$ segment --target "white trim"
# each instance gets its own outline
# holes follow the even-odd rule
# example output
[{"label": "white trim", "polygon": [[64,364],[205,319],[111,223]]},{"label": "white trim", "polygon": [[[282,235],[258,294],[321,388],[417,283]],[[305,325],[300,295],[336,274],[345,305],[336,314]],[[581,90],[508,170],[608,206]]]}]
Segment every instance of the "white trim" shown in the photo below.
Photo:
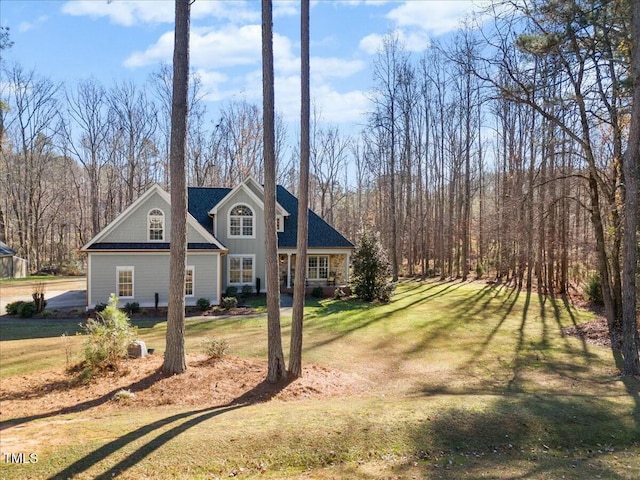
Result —
[{"label": "white trim", "polygon": [[[210,209],[208,213],[215,215],[218,213],[218,209],[220,208],[226,203],[241,189],[259,206],[260,206],[264,212],[264,202],[248,187],[247,183],[252,182],[263,195],[264,199],[264,188],[257,181],[254,177],[250,176],[235,187],[222,198],[218,203]],[[290,215],[276,200],[276,208],[280,210],[285,217]]]},{"label": "white trim", "polygon": [[[307,275],[306,279],[311,281],[326,280],[329,278],[330,268],[330,255],[320,255],[312,254],[307,256],[306,275]],[[325,258],[326,260],[327,277],[318,277],[320,276],[312,277],[309,274],[309,262],[311,258],[318,258],[318,264],[315,269],[317,274],[319,274],[321,268],[320,263],[320,258]]]},{"label": "white trim", "polygon": [[[185,268],[185,296],[186,298],[193,297],[195,296],[196,288],[195,283],[195,266],[193,265],[187,265]],[[188,270],[191,270],[191,294],[186,294],[186,274]]]},{"label": "white trim", "polygon": [[[156,183],[155,183],[109,224],[104,228],[84,246],[79,251],[87,251],[90,246],[101,241],[121,224],[142,204],[154,193],[158,193],[163,200],[169,205],[171,205],[170,195],[165,191]],[[227,251],[227,248],[223,245],[194,218],[191,214],[187,213],[187,221],[188,225],[194,228],[203,238],[207,243],[214,244],[223,251]]]},{"label": "white trim", "polygon": [[88,255],[87,264],[87,305],[92,304],[92,299],[93,301],[92,294],[92,255]]},{"label": "white trim", "polygon": [[[157,207],[153,207],[148,210],[147,215],[147,242],[165,242],[166,236],[166,223],[165,221],[166,217],[165,213],[161,208]],[[150,223],[151,212],[158,210],[161,214],[162,220],[162,234],[160,239],[151,239],[151,221]]]},{"label": "white trim", "polygon": [[[247,203],[240,202],[232,205],[229,209],[227,215],[227,239],[256,239],[256,232],[257,218],[256,211]],[[232,217],[231,212],[238,206],[247,207],[251,212],[252,216],[234,215],[233,217],[241,219],[240,226],[241,235],[231,235],[231,226],[230,222]],[[245,218],[251,218],[252,222],[251,228],[252,234],[250,235],[244,235],[243,232],[245,227],[242,220]]]},{"label": "white trim", "polygon": [[[255,254],[228,254],[227,257],[227,282],[228,286],[233,286],[254,285],[255,281],[256,269]],[[251,282],[231,282],[231,271],[230,264],[232,258],[240,258],[241,262],[240,275],[242,280],[243,269],[242,268],[242,259],[247,258],[252,258],[252,266],[251,271],[252,277]]]},{"label": "white trim", "polygon": [[[135,266],[116,266],[116,286],[115,291],[117,294],[119,299],[131,299],[135,298]],[[120,293],[120,277],[119,279],[120,272],[124,272],[127,271],[131,271],[131,292],[132,290],[131,296],[121,296]]]}]

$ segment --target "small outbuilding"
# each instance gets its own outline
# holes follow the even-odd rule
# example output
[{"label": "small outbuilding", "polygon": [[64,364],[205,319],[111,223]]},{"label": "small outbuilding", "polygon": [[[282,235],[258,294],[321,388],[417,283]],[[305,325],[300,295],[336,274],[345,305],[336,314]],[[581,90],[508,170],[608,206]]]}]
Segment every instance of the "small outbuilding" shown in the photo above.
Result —
[{"label": "small outbuilding", "polygon": [[3,242],[0,241],[0,279],[13,278],[23,278],[27,276],[27,261],[24,259],[17,256],[15,250],[11,248]]}]

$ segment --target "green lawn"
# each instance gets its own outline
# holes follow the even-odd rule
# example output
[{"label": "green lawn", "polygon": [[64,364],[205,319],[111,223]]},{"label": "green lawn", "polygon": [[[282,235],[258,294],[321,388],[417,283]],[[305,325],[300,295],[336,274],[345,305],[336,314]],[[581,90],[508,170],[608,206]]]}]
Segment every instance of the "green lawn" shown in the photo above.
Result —
[{"label": "green lawn", "polygon": [[[2,452],[37,453],[38,462],[26,465],[5,462],[0,455],[0,477],[10,479],[35,478],[230,478],[286,478],[555,479],[640,479],[640,382],[619,377],[611,350],[561,336],[561,327],[590,320],[592,316],[559,300],[481,283],[406,282],[389,305],[370,305],[354,301],[310,301],[306,310],[304,360],[362,377],[369,387],[367,393],[349,397],[289,402],[274,401],[242,407],[188,409],[169,406],[152,409],[115,409],[111,413],[86,411],[29,420],[10,428],[0,412]],[[28,328],[15,323],[1,323],[0,381],[17,381],[15,376],[44,368],[64,366],[66,342],[78,349],[80,338],[61,339],[55,325],[41,328],[50,333],[28,340]],[[193,350],[202,337],[211,336],[229,341],[232,355],[266,358],[266,318],[256,316],[248,318],[219,319],[203,317],[187,320],[186,349]],[[140,336],[159,352],[164,349],[165,322],[145,321],[138,324]],[[283,344],[288,347],[290,318],[283,318]]]}]

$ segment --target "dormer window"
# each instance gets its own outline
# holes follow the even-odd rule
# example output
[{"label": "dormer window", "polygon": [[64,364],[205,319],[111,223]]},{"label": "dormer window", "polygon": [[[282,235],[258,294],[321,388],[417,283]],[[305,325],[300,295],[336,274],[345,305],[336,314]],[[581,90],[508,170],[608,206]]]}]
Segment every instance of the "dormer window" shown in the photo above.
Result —
[{"label": "dormer window", "polygon": [[255,238],[254,229],[254,217],[253,210],[247,205],[240,204],[235,206],[230,210],[229,217],[229,229],[228,231],[229,237],[242,238]]},{"label": "dormer window", "polygon": [[284,217],[281,215],[277,215],[276,218],[276,231],[279,232],[284,232]]},{"label": "dormer window", "polygon": [[159,209],[152,209],[148,214],[148,233],[149,241],[164,241],[165,238],[164,233],[165,228],[164,221],[164,213]]}]

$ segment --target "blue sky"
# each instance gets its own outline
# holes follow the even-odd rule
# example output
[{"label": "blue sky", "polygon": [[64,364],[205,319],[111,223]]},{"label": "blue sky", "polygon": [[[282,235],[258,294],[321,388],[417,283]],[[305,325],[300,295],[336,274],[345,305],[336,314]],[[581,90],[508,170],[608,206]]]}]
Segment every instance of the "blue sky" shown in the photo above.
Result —
[{"label": "blue sky", "polygon": [[[39,74],[70,85],[92,75],[109,88],[117,81],[132,81],[142,84],[161,62],[170,63],[172,57],[174,0],[81,0],[61,1],[39,0],[1,0],[0,5],[0,23],[9,28],[14,47],[3,54],[3,61],[15,61]],[[363,123],[368,106],[367,94],[372,87],[371,65],[384,34],[396,30],[407,49],[419,55],[436,38],[445,38],[475,6],[471,1],[428,1],[318,0],[311,2],[311,95],[325,121],[347,128]],[[261,37],[260,2],[256,0],[196,0],[192,7],[191,40],[191,66],[202,78],[208,111],[214,112],[224,103],[236,99],[244,99],[261,105]],[[276,108],[287,122],[295,122],[299,116],[299,86],[300,54],[298,1],[274,0],[274,42],[276,85]]]}]

